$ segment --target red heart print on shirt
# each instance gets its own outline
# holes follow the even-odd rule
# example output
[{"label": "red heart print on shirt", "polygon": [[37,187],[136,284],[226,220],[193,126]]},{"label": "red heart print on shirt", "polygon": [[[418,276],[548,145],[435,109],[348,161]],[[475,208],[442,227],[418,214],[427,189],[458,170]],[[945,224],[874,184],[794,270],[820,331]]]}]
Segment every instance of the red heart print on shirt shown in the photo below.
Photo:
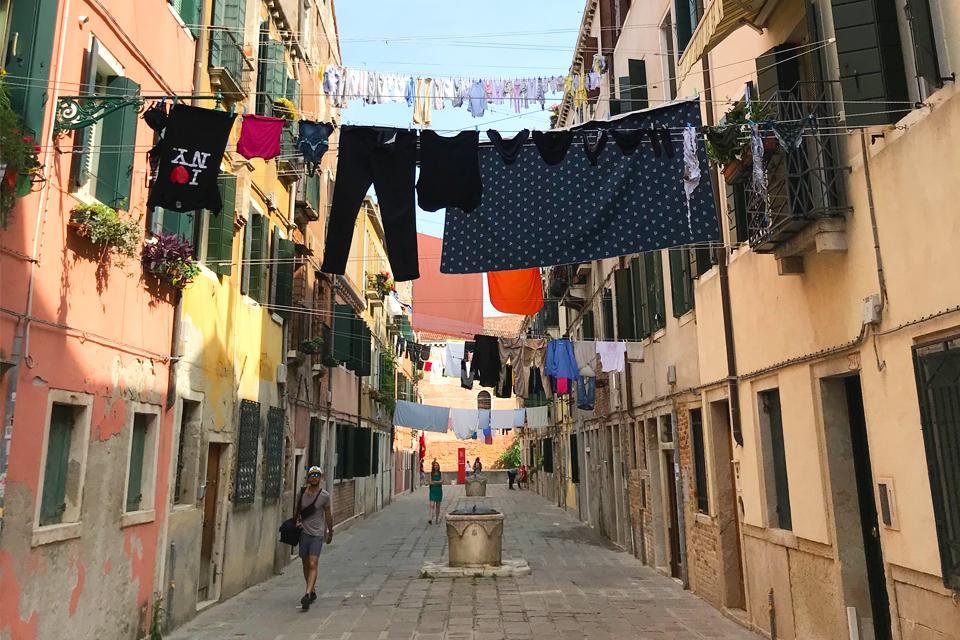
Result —
[{"label": "red heart print on shirt", "polygon": [[187,184],[190,178],[189,173],[184,167],[178,165],[172,170],[170,174],[170,178],[171,182],[179,184]]}]

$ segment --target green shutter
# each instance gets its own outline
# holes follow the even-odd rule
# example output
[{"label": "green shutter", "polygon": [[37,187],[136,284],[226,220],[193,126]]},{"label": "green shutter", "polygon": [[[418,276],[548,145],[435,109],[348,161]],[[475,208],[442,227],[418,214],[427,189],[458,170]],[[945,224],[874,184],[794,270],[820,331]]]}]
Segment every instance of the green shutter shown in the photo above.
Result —
[{"label": "green shutter", "polygon": [[236,204],[236,176],[232,174],[221,173],[218,184],[223,205],[222,212],[209,214],[208,219],[207,250],[207,264],[215,272],[221,275],[230,276],[232,267],[232,253],[234,230],[234,219]]},{"label": "green shutter", "polygon": [[48,101],[49,73],[54,37],[56,30],[59,0],[14,0],[12,4],[7,46],[7,56],[4,66],[7,73],[5,83],[8,88],[13,109],[23,117],[25,127],[39,141],[43,133],[44,110]]},{"label": "green shutter", "polygon": [[251,226],[249,261],[249,269],[250,277],[248,285],[248,295],[262,304],[265,300],[265,285],[264,280],[266,252],[268,225],[267,218],[259,214],[252,215]]},{"label": "green shutter", "polygon": [[351,353],[353,324],[352,319],[355,315],[352,306],[345,304],[334,304],[333,332],[333,356],[338,362],[346,364],[353,359]]},{"label": "green shutter", "polygon": [[197,216],[196,212],[178,212],[173,210],[161,209],[162,213],[162,220],[161,229],[163,233],[175,235],[192,244],[194,239],[195,231],[195,225]]},{"label": "green shutter", "polygon": [[[288,307],[292,305],[292,294],[294,265],[293,261],[295,256],[294,244],[292,241],[280,238],[277,242],[277,255],[275,304],[279,307]],[[285,318],[289,318],[289,311],[280,309],[276,312]]]},{"label": "green shutter", "polygon": [[[124,107],[109,114],[103,118],[98,126],[102,127],[95,197],[102,203],[119,208],[129,207],[133,171],[138,114],[133,107]],[[139,94],[140,86],[126,77],[118,76],[110,79],[106,91],[106,96],[134,96]]]},{"label": "green shutter", "polygon": [[147,430],[148,425],[147,418],[144,414],[135,414],[131,442],[126,507],[127,512],[140,510],[142,501],[142,479]]},{"label": "green shutter", "polygon": [[299,105],[300,93],[300,84],[298,80],[289,77],[286,79],[285,90],[285,97],[296,105]]},{"label": "green shutter", "polygon": [[244,28],[246,9],[246,0],[215,0],[213,6],[212,21],[212,25],[227,27],[235,30]]},{"label": "green shutter", "polygon": [[679,318],[693,308],[692,286],[692,280],[690,272],[690,258],[687,248],[669,250],[669,255],[673,316]]},{"label": "green shutter", "polygon": [[351,326],[352,324],[351,358],[352,368],[357,376],[371,376],[371,333],[364,320],[358,315],[353,316]]},{"label": "green shutter", "polygon": [[201,13],[201,0],[169,0],[170,3],[177,12],[181,19],[190,31],[195,37],[199,36],[200,31]]},{"label": "green shutter", "polygon": [[647,295],[645,284],[643,265],[640,258],[632,258],[630,268],[631,284],[633,291],[633,298],[635,306],[636,328],[637,337],[643,339],[651,334],[649,318]]},{"label": "green shutter", "polygon": [[856,125],[884,124],[893,123],[904,115],[909,98],[895,0],[831,0],[841,87],[847,124]]},{"label": "green shutter", "polygon": [[628,113],[634,110],[633,104],[630,98],[630,80],[629,76],[618,77],[619,94],[620,100],[620,113]]},{"label": "green shutter", "polygon": [[690,273],[693,278],[698,278],[705,273],[712,267],[713,261],[713,251],[707,247],[697,247],[692,249],[688,250],[690,261]]},{"label": "green shutter", "polygon": [[932,14],[929,0],[906,0],[905,6],[907,18],[910,26],[917,74],[933,87],[938,88],[943,86],[943,78],[940,72],[940,65],[936,48]]},{"label": "green shutter", "polygon": [[624,340],[632,340],[638,337],[635,333],[635,327],[633,314],[634,306],[632,295],[630,273],[629,269],[618,269],[614,272],[616,299],[616,305],[617,339]]},{"label": "green shutter", "polygon": [[286,81],[287,75],[284,57],[285,49],[283,43],[263,38],[260,47],[260,62],[258,68],[258,113],[262,115],[272,115],[272,101],[282,97],[286,97]]},{"label": "green shutter", "polygon": [[608,288],[603,290],[601,306],[603,325],[603,340],[614,340],[614,315],[612,291]]},{"label": "green shutter", "polygon": [[356,469],[356,454],[357,426],[352,425],[346,425],[343,454],[345,459],[344,466],[344,479],[350,479],[354,478]]},{"label": "green shutter", "polygon": [[675,0],[674,5],[674,23],[676,23],[678,58],[686,48],[692,36],[693,31],[691,24],[690,0]]},{"label": "green shutter", "polygon": [[644,271],[645,287],[647,295],[647,326],[652,333],[664,327],[665,318],[662,276],[662,263],[660,251],[652,251],[644,254]]},{"label": "green shutter", "polygon": [[48,437],[39,523],[41,526],[60,523],[65,510],[66,480],[69,462],[70,446],[74,421],[74,408],[68,405],[54,403],[52,406]]},{"label": "green shutter", "polygon": [[644,60],[628,59],[628,65],[630,89],[629,92],[633,110],[649,108],[646,66]]}]

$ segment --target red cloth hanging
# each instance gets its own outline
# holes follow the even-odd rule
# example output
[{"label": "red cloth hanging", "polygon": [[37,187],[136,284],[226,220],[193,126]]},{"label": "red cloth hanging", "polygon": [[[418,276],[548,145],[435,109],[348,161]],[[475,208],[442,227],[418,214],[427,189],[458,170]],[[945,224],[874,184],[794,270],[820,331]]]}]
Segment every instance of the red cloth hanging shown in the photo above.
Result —
[{"label": "red cloth hanging", "polygon": [[490,299],[493,306],[498,310],[504,313],[523,315],[532,315],[536,313],[542,308],[544,303],[542,279],[539,268],[524,269],[493,272],[488,272],[487,277]]}]

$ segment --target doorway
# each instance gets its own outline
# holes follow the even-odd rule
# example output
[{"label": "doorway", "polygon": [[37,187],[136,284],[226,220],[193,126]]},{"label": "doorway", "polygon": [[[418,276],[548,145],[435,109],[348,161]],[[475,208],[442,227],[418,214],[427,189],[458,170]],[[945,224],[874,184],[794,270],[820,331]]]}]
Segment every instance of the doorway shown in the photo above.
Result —
[{"label": "doorway", "polygon": [[676,458],[674,449],[663,449],[664,469],[666,479],[668,518],[669,563],[671,578],[682,579],[680,559],[680,530],[677,510],[678,506],[677,486],[675,480],[675,466]]},{"label": "doorway", "polygon": [[219,482],[221,474],[221,455],[226,445],[219,443],[210,443],[208,449],[204,495],[200,563],[198,585],[198,602],[204,602],[213,599],[216,594],[214,590],[219,573],[218,565],[213,561],[213,552],[216,535],[217,511],[219,496]]},{"label": "doorway", "polygon": [[716,489],[716,517],[719,530],[723,586],[721,595],[724,608],[730,609],[745,609],[745,591],[742,564],[742,553],[740,540],[738,496],[734,469],[733,448],[734,444],[730,426],[728,401],[711,402],[709,428],[714,485]]},{"label": "doorway", "polygon": [[876,503],[874,498],[873,479],[861,384],[859,375],[821,379],[821,392],[833,508],[845,606],[855,608],[860,622],[862,637],[888,640],[892,639],[890,609]]},{"label": "doorway", "polygon": [[649,514],[648,518],[650,522],[653,535],[653,548],[648,550],[648,562],[651,566],[665,570],[669,562],[668,557],[663,508],[663,479],[659,440],[657,418],[651,418],[646,421],[645,437],[646,443],[646,463],[649,480],[647,502],[643,505]]}]

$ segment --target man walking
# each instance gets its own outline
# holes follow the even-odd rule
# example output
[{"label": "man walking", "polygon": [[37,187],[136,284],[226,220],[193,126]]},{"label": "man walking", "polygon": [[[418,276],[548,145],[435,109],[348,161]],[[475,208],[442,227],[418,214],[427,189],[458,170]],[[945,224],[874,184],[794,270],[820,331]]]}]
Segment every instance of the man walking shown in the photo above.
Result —
[{"label": "man walking", "polygon": [[305,594],[300,601],[303,610],[306,611],[317,598],[315,588],[318,572],[318,561],[324,542],[331,543],[333,535],[333,521],[330,494],[320,486],[323,474],[320,467],[313,466],[308,469],[307,480],[308,484],[301,491],[294,516],[301,533],[299,545],[299,555],[302,561],[303,572],[306,585]]}]

